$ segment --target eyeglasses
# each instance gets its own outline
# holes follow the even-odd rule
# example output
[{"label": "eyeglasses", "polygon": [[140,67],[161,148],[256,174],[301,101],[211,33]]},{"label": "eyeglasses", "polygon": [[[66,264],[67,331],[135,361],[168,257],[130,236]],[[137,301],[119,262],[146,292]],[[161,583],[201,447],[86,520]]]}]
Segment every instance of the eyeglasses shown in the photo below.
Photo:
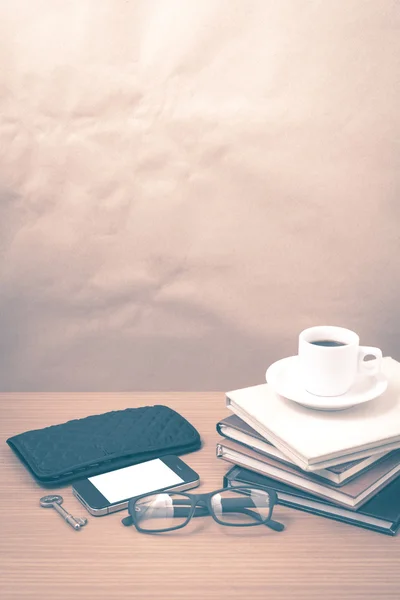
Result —
[{"label": "eyeglasses", "polygon": [[277,501],[277,496],[275,491],[255,487],[237,486],[233,488],[225,488],[209,493],[197,494],[166,492],[144,495],[130,500],[128,506],[129,516],[121,520],[125,526],[134,525],[139,532],[146,533],[160,533],[180,529],[187,525],[193,517],[211,516],[220,525],[235,527],[242,527],[264,525],[276,531],[281,531],[285,528],[283,524],[272,519],[273,508]]}]

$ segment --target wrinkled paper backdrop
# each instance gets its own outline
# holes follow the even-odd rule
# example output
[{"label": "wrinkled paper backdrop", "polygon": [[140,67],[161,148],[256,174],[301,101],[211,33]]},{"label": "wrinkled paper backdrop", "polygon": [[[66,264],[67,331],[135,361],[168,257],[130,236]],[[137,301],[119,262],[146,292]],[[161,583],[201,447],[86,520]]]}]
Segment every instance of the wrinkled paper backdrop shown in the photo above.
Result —
[{"label": "wrinkled paper backdrop", "polygon": [[297,332],[313,324],[338,324],[358,329],[363,344],[382,346],[384,353],[400,358],[399,252],[400,208],[400,10],[398,2],[381,0],[279,0],[0,0],[0,390],[225,390],[263,382],[265,369],[273,360],[295,353]]}]

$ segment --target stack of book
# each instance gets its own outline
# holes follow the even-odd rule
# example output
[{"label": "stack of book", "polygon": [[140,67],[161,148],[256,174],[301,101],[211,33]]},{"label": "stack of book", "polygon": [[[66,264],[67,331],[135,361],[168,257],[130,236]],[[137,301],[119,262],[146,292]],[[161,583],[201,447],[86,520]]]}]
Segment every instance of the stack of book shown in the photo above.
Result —
[{"label": "stack of book", "polygon": [[234,414],[220,421],[216,426],[221,439],[217,444],[217,457],[234,465],[225,476],[224,484],[228,486],[253,485],[273,488],[277,493],[280,504],[393,535],[400,527],[400,363],[388,357],[383,360],[383,368],[389,382],[387,391],[379,398],[342,411],[319,411],[306,408],[279,396],[266,383],[226,393],[226,405]]}]

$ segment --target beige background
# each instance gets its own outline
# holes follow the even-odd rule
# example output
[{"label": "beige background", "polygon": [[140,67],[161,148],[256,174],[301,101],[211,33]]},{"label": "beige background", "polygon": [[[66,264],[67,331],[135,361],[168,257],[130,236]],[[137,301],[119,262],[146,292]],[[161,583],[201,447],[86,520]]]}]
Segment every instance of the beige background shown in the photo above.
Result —
[{"label": "beige background", "polygon": [[312,324],[341,324],[358,330],[364,344],[380,345],[385,353],[400,358],[399,258],[400,176],[400,10],[398,2],[387,0],[258,0],[12,0],[0,0],[0,390],[30,390],[229,389],[263,381],[265,368],[273,360],[295,352],[298,331]]}]

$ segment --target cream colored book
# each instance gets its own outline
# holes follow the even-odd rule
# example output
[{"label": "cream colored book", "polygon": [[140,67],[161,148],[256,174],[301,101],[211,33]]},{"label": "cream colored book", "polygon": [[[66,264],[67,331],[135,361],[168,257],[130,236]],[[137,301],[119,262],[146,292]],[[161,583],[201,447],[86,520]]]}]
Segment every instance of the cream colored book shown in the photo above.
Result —
[{"label": "cream colored book", "polygon": [[280,450],[285,455],[306,471],[313,471],[383,452],[400,448],[400,362],[386,356],[383,360],[383,371],[389,381],[387,391],[380,397],[345,410],[332,412],[313,410],[281,397],[266,384],[236,390],[226,393],[226,403],[228,408]]}]

